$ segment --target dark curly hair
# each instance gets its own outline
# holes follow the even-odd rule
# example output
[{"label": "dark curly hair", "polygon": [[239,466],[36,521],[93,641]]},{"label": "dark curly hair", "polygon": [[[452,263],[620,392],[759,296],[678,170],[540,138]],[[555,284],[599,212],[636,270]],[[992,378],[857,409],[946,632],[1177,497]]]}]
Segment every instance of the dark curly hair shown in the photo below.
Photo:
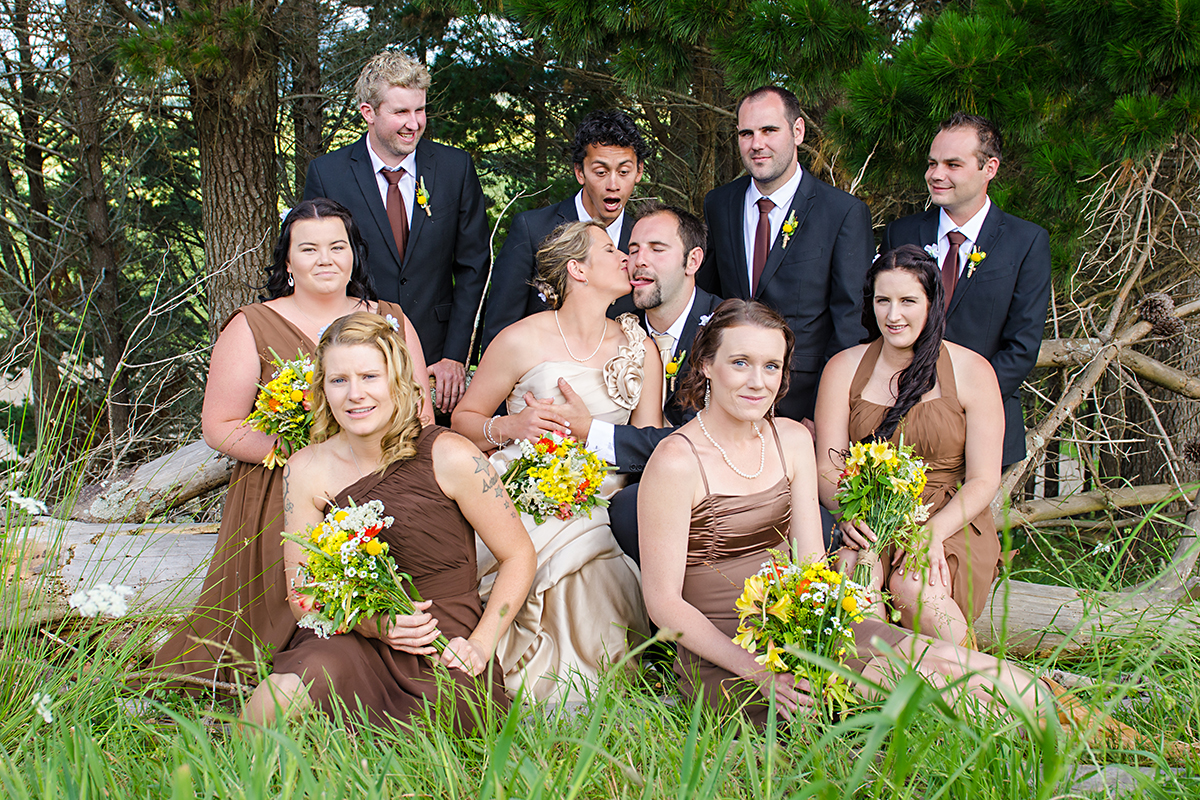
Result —
[{"label": "dark curly hair", "polygon": [[651,148],[642,136],[632,119],[623,112],[611,110],[598,110],[590,113],[582,120],[577,128],[572,148],[572,159],[574,166],[583,167],[589,145],[629,148],[633,149],[638,165],[643,164],[652,154]]},{"label": "dark curly hair", "polygon": [[874,312],[875,282],[880,273],[896,270],[906,271],[917,278],[929,303],[927,319],[913,346],[913,358],[909,366],[899,373],[897,401],[888,409],[879,426],[862,441],[881,441],[890,439],[899,423],[911,408],[919,402],[921,397],[936,386],[936,367],[944,335],[945,321],[944,291],[940,272],[935,259],[917,245],[907,244],[881,254],[870,267],[864,280],[863,293],[862,322],[868,334],[862,343],[872,342],[882,335]]},{"label": "dark curly hair", "polygon": [[353,296],[369,302],[376,302],[378,298],[373,279],[366,269],[368,252],[366,243],[350,212],[343,206],[335,201],[323,197],[301,202],[291,209],[283,221],[279,238],[273,252],[273,264],[267,268],[267,282],[263,288],[267,295],[259,300],[273,299],[293,294],[294,288],[288,285],[288,262],[292,225],[301,220],[337,217],[344,223],[353,255],[353,264],[346,292],[348,296]]},{"label": "dark curly hair", "polygon": [[703,409],[707,378],[703,375],[702,365],[713,361],[723,340],[724,331],[732,327],[749,326],[780,331],[784,338],[785,349],[780,388],[775,400],[786,396],[790,386],[790,367],[795,341],[795,335],[784,318],[769,306],[755,300],[727,299],[720,304],[696,334],[688,360],[689,368],[676,395],[683,408]]}]

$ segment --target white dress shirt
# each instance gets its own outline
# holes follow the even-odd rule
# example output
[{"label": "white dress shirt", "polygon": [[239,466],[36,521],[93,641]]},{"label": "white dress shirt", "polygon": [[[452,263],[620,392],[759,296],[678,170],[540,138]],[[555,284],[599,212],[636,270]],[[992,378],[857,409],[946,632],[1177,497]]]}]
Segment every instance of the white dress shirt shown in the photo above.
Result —
[{"label": "white dress shirt", "polygon": [[[602,420],[593,419],[590,427],[586,444],[600,458],[611,464],[616,464],[615,445],[615,428],[613,424]],[[671,354],[673,358],[679,351],[679,341],[696,298],[696,291],[694,287],[688,303],[683,311],[666,331],[656,331],[651,328],[649,332],[653,334],[667,333],[673,337],[674,342]]]},{"label": "white dress shirt", "polygon": [[[623,223],[625,216],[625,208],[623,207],[621,212],[611,225],[606,226],[606,231],[614,243],[619,249],[620,246]],[[578,219],[583,222],[594,219],[586,210],[583,203],[583,190],[581,189],[575,197],[575,205]]]},{"label": "white dress shirt", "polygon": [[[406,170],[398,184],[408,217],[410,229],[414,211],[416,187],[416,163],[415,150],[402,160],[399,167]],[[386,169],[391,170],[374,151],[368,134],[366,138],[367,148],[373,171],[385,210],[387,205],[387,193],[389,186],[387,179],[381,174],[381,170]]]},{"label": "white dress shirt", "polygon": [[762,194],[752,178],[746,190],[744,205],[744,240],[746,255],[746,265],[751,287],[753,287],[753,267],[756,232],[760,215],[756,202],[763,196],[768,197],[776,205],[768,214],[770,229],[769,243],[774,243],[788,214],[803,174],[803,170],[797,163],[795,175],[770,195]]},{"label": "white dress shirt", "polygon": [[960,277],[968,259],[978,240],[983,223],[991,206],[990,197],[985,196],[985,202],[982,208],[969,220],[963,226],[958,226],[952,221],[944,208],[940,209],[937,243],[937,260],[939,267],[944,261],[950,246],[947,234],[956,230],[963,234],[966,238],[959,248],[958,255],[958,268]]}]

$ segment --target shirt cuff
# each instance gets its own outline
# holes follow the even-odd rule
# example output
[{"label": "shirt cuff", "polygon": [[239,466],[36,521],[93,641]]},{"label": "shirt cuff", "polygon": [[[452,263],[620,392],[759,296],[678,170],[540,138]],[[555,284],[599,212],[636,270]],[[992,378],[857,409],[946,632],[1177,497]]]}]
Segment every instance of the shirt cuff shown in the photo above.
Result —
[{"label": "shirt cuff", "polygon": [[600,420],[593,419],[590,426],[586,446],[600,458],[610,464],[616,464],[615,449],[615,426],[611,423]]}]

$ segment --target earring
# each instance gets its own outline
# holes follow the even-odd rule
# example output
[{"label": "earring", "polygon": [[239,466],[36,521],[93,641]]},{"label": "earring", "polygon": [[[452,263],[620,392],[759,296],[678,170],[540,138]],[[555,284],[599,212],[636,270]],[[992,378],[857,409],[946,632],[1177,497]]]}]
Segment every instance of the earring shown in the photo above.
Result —
[{"label": "earring", "polygon": [[709,379],[706,379],[706,387],[704,401],[704,409],[707,410],[710,404],[711,398],[711,383]]},{"label": "earring", "polygon": [[291,289],[294,285],[294,281],[292,273],[288,272],[287,279],[287,286]]}]

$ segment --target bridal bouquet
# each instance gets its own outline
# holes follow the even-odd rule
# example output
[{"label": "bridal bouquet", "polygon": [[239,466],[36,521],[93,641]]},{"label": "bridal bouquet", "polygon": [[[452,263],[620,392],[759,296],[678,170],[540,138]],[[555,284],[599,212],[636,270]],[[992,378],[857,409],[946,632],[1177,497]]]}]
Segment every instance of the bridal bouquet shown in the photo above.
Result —
[{"label": "bridal bouquet", "polygon": [[[381,500],[372,500],[360,506],[351,501],[348,508],[332,506],[322,522],[309,528],[302,534],[283,534],[283,538],[299,544],[305,550],[305,558],[292,588],[306,614],[298,623],[299,627],[310,628],[322,638],[351,631],[360,620],[378,615],[386,626],[398,614],[411,614],[415,612],[414,602],[422,599],[413,586],[410,594],[403,584],[412,580],[409,576],[396,571],[387,543],[379,540],[378,534],[393,523],[393,517],[383,515],[384,507]],[[432,644],[440,653],[448,643],[443,635]]]},{"label": "bridal bouquet", "polygon": [[844,665],[846,656],[855,653],[854,633],[850,624],[860,622],[870,601],[865,587],[842,576],[820,561],[798,563],[784,554],[771,550],[772,559],[764,563],[760,571],[746,580],[742,594],[735,604],[739,619],[738,632],[733,641],[750,653],[757,653],[755,660],[773,672],[788,673],[807,680],[814,700],[819,697],[828,718],[849,708],[855,697],[853,688],[843,676],[816,666],[798,656],[795,651],[805,651]]},{"label": "bridal bouquet", "polygon": [[243,423],[254,429],[277,437],[277,442],[262,462],[270,469],[285,464],[289,455],[309,444],[312,415],[310,404],[310,389],[313,376],[313,365],[311,359],[298,352],[298,358],[285,361],[271,350],[276,368],[272,380],[261,387],[252,412]]},{"label": "bridal bouquet", "polygon": [[[841,519],[853,522],[865,522],[878,537],[873,548],[882,553],[891,544],[910,553],[919,551],[922,525],[929,517],[929,506],[920,503],[926,483],[926,468],[924,462],[913,454],[913,447],[904,444],[902,436],[898,447],[889,442],[857,443],[851,446],[834,498],[838,503],[837,513]],[[854,574],[855,582],[870,583],[871,563],[860,559]]]},{"label": "bridal bouquet", "polygon": [[580,513],[590,517],[593,508],[608,506],[608,501],[596,495],[606,473],[613,469],[575,438],[550,432],[536,441],[520,440],[522,455],[510,464],[501,480],[517,508],[533,517],[538,525],[551,516],[567,521]]}]

